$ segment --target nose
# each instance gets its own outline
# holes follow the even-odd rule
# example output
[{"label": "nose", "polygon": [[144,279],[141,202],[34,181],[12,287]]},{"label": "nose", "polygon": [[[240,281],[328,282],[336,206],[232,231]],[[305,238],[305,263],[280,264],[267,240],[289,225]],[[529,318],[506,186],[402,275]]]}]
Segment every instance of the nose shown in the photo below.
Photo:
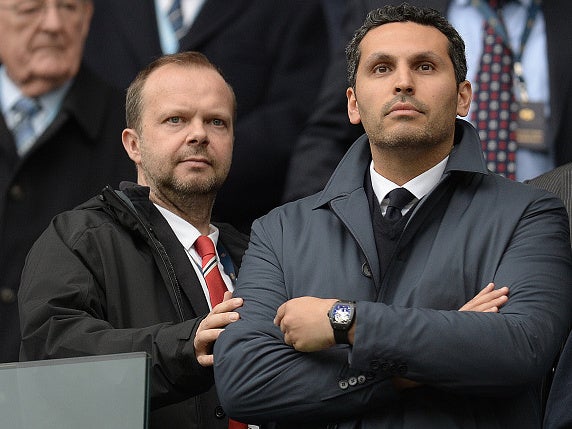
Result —
[{"label": "nose", "polygon": [[44,12],[41,18],[41,27],[48,31],[58,31],[62,28],[63,22],[58,5],[48,2],[44,6]]},{"label": "nose", "polygon": [[414,82],[412,72],[409,68],[402,68],[397,70],[395,74],[395,80],[396,78],[394,90],[395,94],[400,94],[404,93],[408,95],[414,95]]},{"label": "nose", "polygon": [[199,144],[203,143],[207,141],[207,134],[206,130],[205,125],[202,120],[197,119],[190,122],[187,131],[186,144]]}]

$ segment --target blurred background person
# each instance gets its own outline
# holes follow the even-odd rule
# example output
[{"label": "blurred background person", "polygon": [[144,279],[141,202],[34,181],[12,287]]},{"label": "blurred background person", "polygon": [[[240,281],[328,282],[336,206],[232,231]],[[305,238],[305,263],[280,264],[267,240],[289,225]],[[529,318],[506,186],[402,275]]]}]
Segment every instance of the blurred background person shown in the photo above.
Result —
[{"label": "blurred background person", "polygon": [[98,79],[81,64],[83,45],[88,32],[93,9],[92,0],[0,0],[0,64],[0,244],[0,362],[18,361],[20,337],[17,297],[20,275],[27,252],[53,216],[61,211],[72,208],[103,188],[107,184],[135,177],[135,170],[123,150],[119,137],[124,126],[123,95]]},{"label": "blurred background person", "polygon": [[[572,62],[572,50],[561,48],[572,44],[572,28],[567,22],[572,13],[572,3],[553,0],[512,0],[508,1],[466,0],[410,0],[409,4],[434,8],[445,15],[465,40],[468,65],[468,79],[472,82],[476,101],[482,96],[483,105],[489,106],[497,95],[514,97],[507,101],[510,118],[505,118],[506,130],[502,130],[501,118],[508,112],[488,111],[473,104],[467,117],[479,130],[489,169],[520,181],[532,178],[572,160],[572,99],[569,94],[572,87],[572,76],[567,71]],[[349,146],[363,131],[362,127],[350,124],[347,117],[345,91],[347,87],[344,52],[340,48],[335,54],[324,79],[315,111],[312,115],[308,125],[298,140],[289,166],[283,201],[289,201],[321,190]],[[398,5],[403,0],[348,0],[343,29],[344,39],[348,40],[370,10],[389,4]],[[486,73],[479,73],[492,65],[481,65],[481,59],[493,57],[486,54],[485,37],[488,33],[488,41],[498,41],[508,52],[511,73],[488,75],[489,81],[482,84],[479,75],[487,79]],[[504,82],[504,95],[479,94],[479,87],[487,89],[487,82],[492,82],[491,87]],[[492,36],[492,30],[500,30],[499,40]],[[500,19],[500,25],[485,26]],[[312,169],[308,168],[308,159],[312,159]],[[520,61],[515,72],[515,59]]]},{"label": "blurred background person", "polygon": [[190,50],[202,52],[221,69],[236,92],[239,107],[235,133],[236,142],[232,169],[213,210],[213,219],[222,219],[248,233],[253,219],[263,214],[280,203],[289,159],[296,140],[314,107],[314,103],[329,57],[329,37],[327,20],[320,0],[120,0],[97,0],[91,30],[86,43],[85,60],[102,77],[122,89],[126,88],[138,71],[161,54]]}]

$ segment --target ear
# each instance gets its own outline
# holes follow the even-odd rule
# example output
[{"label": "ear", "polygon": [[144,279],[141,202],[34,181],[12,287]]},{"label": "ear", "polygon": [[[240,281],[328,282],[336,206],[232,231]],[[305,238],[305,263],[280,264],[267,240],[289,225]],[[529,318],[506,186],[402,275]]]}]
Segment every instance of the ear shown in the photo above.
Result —
[{"label": "ear", "polygon": [[472,89],[471,85],[469,81],[466,80],[458,85],[457,115],[462,117],[466,117],[468,113],[471,104],[472,96]]},{"label": "ear", "polygon": [[349,87],[346,92],[347,100],[348,100],[347,104],[348,114],[349,119],[352,124],[357,124],[361,123],[361,117],[359,111],[355,91],[352,87]]},{"label": "ear", "polygon": [[81,36],[84,40],[86,38],[89,32],[94,9],[93,1],[89,0],[90,1],[85,1],[83,5],[84,9],[84,13],[82,23]]},{"label": "ear", "polygon": [[130,159],[138,166],[139,166],[141,162],[140,141],[138,134],[134,129],[127,128],[122,131],[122,142],[125,149]]}]

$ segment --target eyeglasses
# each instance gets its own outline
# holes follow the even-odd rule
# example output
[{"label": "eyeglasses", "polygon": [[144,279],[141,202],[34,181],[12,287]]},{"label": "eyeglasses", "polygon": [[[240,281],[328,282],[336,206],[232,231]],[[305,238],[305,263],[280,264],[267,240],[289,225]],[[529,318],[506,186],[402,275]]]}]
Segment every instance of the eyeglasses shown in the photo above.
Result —
[{"label": "eyeglasses", "polygon": [[44,15],[50,5],[56,8],[56,10],[61,18],[65,19],[75,17],[81,9],[84,0],[57,0],[54,5],[52,2],[45,0],[21,0],[11,4],[0,3],[0,9],[9,10],[13,12],[19,19],[32,21],[37,20]]}]

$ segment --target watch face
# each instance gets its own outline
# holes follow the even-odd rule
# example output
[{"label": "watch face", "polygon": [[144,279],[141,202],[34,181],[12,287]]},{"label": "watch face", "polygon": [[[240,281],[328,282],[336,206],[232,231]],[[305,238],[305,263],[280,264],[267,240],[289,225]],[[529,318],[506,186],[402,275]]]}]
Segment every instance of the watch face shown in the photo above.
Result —
[{"label": "watch face", "polygon": [[346,304],[339,304],[335,307],[333,317],[334,315],[334,320],[336,323],[345,324],[349,323],[351,319],[352,313],[352,309],[350,305]]}]

